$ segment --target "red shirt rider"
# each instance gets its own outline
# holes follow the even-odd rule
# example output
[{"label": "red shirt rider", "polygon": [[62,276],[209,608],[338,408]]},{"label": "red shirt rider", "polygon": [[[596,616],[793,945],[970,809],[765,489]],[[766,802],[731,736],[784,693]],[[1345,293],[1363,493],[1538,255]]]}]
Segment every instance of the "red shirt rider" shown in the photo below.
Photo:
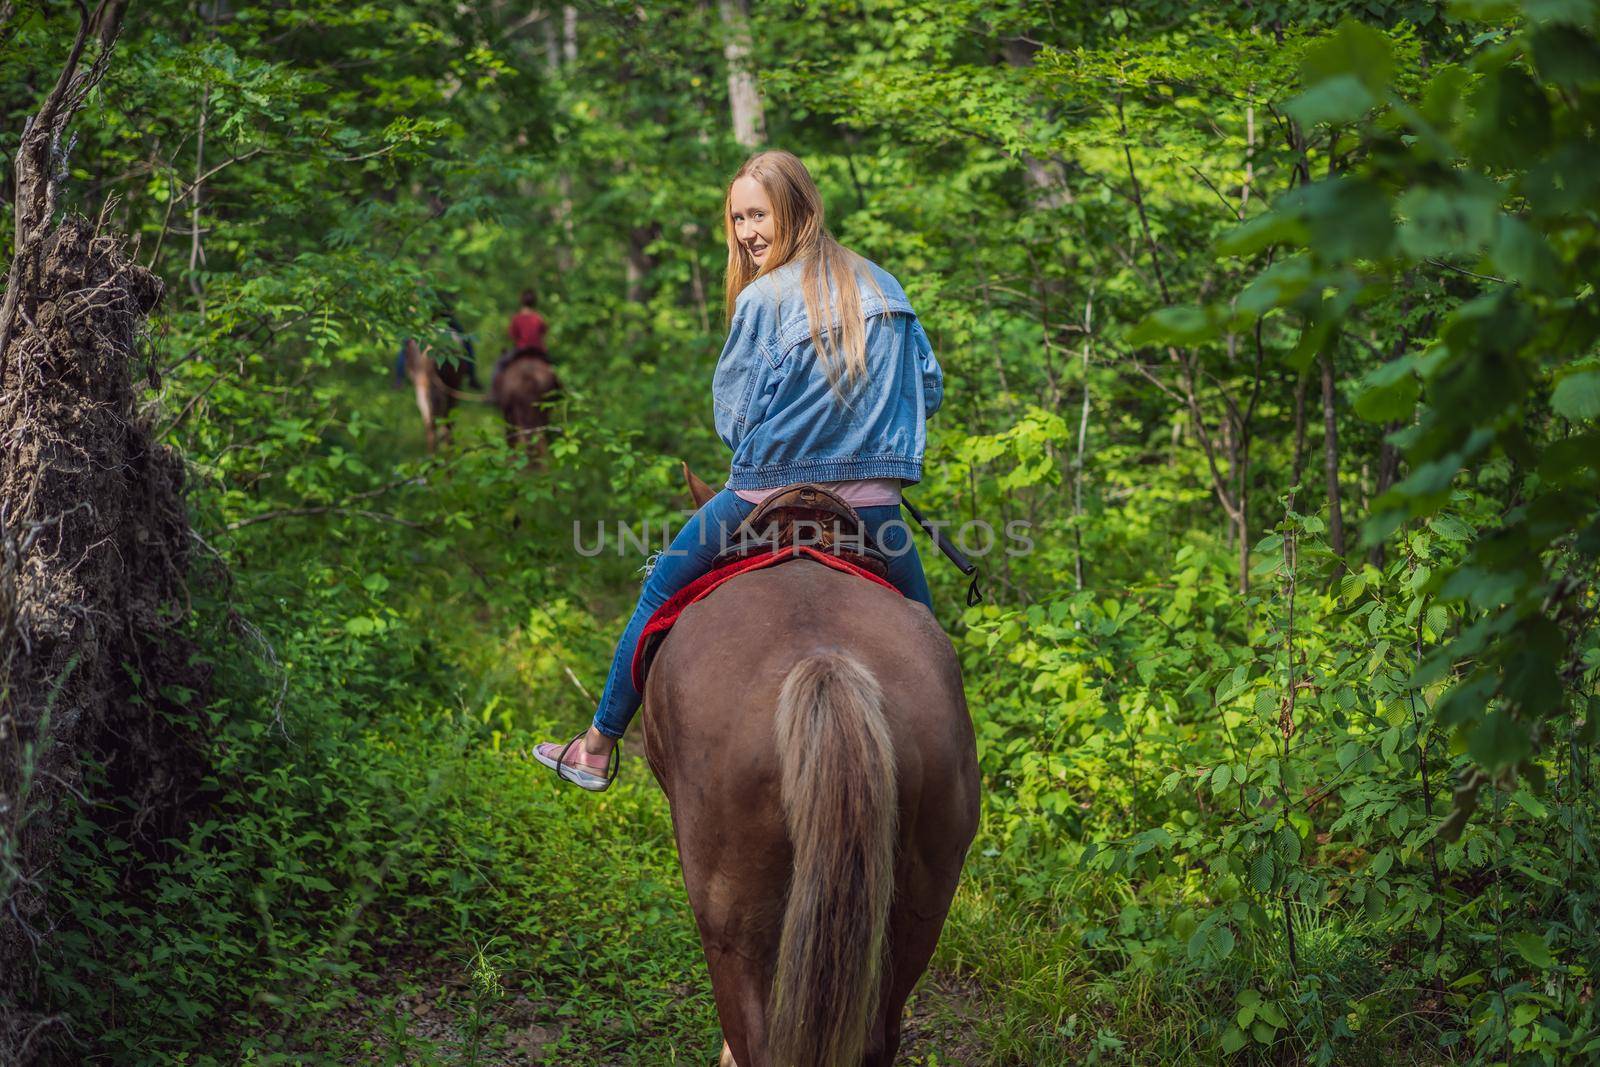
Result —
[{"label": "red shirt rider", "polygon": [[521,307],[511,318],[508,330],[513,352],[531,349],[545,352],[545,339],[548,327],[545,319],[534,309],[537,301],[536,294],[531,290],[525,290],[521,296]]}]

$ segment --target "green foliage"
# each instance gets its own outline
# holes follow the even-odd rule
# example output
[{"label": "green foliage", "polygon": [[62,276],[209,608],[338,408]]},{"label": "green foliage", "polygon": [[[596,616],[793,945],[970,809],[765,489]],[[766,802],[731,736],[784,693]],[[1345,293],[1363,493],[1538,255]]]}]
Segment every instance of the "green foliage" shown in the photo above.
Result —
[{"label": "green foliage", "polygon": [[[961,653],[985,781],[985,819],[912,1030],[912,1063],[1583,1062],[1600,1051],[1595,998],[1596,555],[1600,548],[1594,129],[1600,62],[1592,4],[1279,3],[1206,11],[1167,0],[1106,6],[894,2],[756,7],[751,24],[770,140],[801,153],[821,183],[835,233],[902,279],[945,365],[949,385],[914,501],[934,516],[1024,531],[1029,550],[984,557],[988,604],[963,610],[964,581],[925,550],[940,615]],[[61,923],[46,990],[89,1056],[107,1062],[483,1062],[536,1029],[536,1063],[708,1060],[717,1026],[660,799],[638,761],[602,799],[558,788],[520,757],[527,745],[585,722],[635,588],[640,554],[579,556],[573,524],[678,517],[677,458],[719,469],[706,392],[721,337],[721,189],[745,153],[728,129],[723,29],[716,5],[605,3],[524,14],[486,5],[251,4],[228,10],[136,4],[105,84],[82,118],[64,198],[134,239],[170,289],[149,350],[150,417],[187,458],[196,531],[232,581],[195,581],[196,635],[215,667],[213,767],[195,821],[154,848],[104,837],[87,809],[58,876]],[[563,411],[543,468],[505,450],[489,412],[463,404],[452,447],[425,458],[409,396],[384,385],[403,336],[455,354],[439,310],[453,307],[488,370],[517,290],[537,286],[564,384]],[[67,11],[23,7],[0,59],[4,148],[65,52]],[[457,1022],[443,1038],[415,1024],[422,999]]]},{"label": "green foliage", "polygon": [[[1358,123],[1358,137],[1337,177],[1299,188],[1297,198],[1276,207],[1255,232],[1302,245],[1313,271],[1304,288],[1318,300],[1287,292],[1253,313],[1297,316],[1322,349],[1371,328],[1370,308],[1415,298],[1418,269],[1437,266],[1480,282],[1441,316],[1436,341],[1372,369],[1354,405],[1368,421],[1411,423],[1390,433],[1412,471],[1375,503],[1365,540],[1374,545],[1449,505],[1451,487],[1468,471],[1484,471],[1509,508],[1481,527],[1468,552],[1428,575],[1427,589],[1465,612],[1465,627],[1418,668],[1414,685],[1449,675],[1452,684],[1437,708],[1439,721],[1487,773],[1511,767],[1538,774],[1533,756],[1579,705],[1587,611],[1581,602],[1597,556],[1600,439],[1583,423],[1594,420],[1593,372],[1576,365],[1593,347],[1592,264],[1600,248],[1586,236],[1591,205],[1571,202],[1567,189],[1592,167],[1583,138],[1558,143],[1553,132],[1583,121],[1585,68],[1573,59],[1595,49],[1590,21],[1563,28],[1560,52],[1552,51],[1548,30],[1533,24],[1461,64],[1443,64],[1419,90],[1420,106],[1395,93],[1386,83],[1392,55],[1383,34],[1351,22],[1307,51],[1302,71],[1307,87],[1288,110],[1303,122]],[[1323,101],[1340,86],[1360,86],[1359,107],[1309,113],[1307,101]],[[1456,103],[1461,87],[1470,86],[1465,109]]]}]

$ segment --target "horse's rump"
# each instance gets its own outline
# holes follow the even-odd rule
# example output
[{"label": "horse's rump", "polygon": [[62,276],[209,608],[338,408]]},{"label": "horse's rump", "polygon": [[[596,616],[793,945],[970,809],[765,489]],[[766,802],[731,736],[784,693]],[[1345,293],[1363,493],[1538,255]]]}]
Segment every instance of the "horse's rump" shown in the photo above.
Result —
[{"label": "horse's rump", "polygon": [[465,363],[459,359],[442,363],[438,361],[413,338],[408,338],[404,346],[405,368],[412,382],[418,409],[424,423],[427,445],[430,452],[434,450],[440,438],[439,423],[451,410],[465,376]]},{"label": "horse's rump", "polygon": [[523,350],[502,364],[496,372],[491,384],[490,400],[509,415],[511,408],[520,405],[532,405],[554,397],[559,391],[559,382],[552,364],[537,350]]},{"label": "horse's rump", "polygon": [[978,785],[973,737],[953,647],[925,608],[886,589],[806,560],[739,576],[685,612],[659,651],[646,686],[646,753],[671,802],[685,882],[699,924],[724,1032],[741,1067],[887,1064],[899,1039],[899,1012],[931,955],[976,825]]},{"label": "horse's rump", "polygon": [[510,357],[497,368],[491,383],[490,400],[500,411],[507,424],[507,440],[540,447],[543,443],[534,435],[550,421],[545,406],[559,394],[560,384],[551,364],[541,351],[524,349]]}]

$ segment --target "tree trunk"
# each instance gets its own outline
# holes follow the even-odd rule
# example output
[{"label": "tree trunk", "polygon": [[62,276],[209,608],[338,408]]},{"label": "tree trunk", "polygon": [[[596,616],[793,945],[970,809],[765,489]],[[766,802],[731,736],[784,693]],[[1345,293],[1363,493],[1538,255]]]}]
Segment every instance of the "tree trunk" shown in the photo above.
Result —
[{"label": "tree trunk", "polygon": [[[1336,403],[1332,358],[1330,353],[1324,352],[1321,357],[1321,378],[1324,415],[1324,463],[1328,502],[1329,519],[1328,524],[1330,546],[1335,555],[1343,559],[1346,553],[1345,538],[1343,525],[1339,476],[1339,452]],[[1343,570],[1342,562],[1335,574]]]},{"label": "tree trunk", "polygon": [[[16,444],[0,453],[0,844],[0,1063],[78,1060],[83,1050],[71,1045],[70,1020],[41,1013],[37,968],[62,906],[51,891],[50,872],[64,846],[63,830],[85,792],[84,762],[103,766],[115,804],[91,796],[88,811],[104,829],[147,851],[181,830],[180,816],[202,773],[192,710],[173,706],[172,687],[204,688],[183,631],[189,531],[181,491],[184,467],[178,455],[156,445],[138,413],[132,366],[143,320],[163,294],[159,279],[127,258],[120,240],[73,216],[54,226],[57,175],[65,174],[64,136],[71,119],[105,71],[123,8],[107,2],[83,18],[64,70],[21,136],[15,168],[17,242],[0,311],[0,437]],[[91,36],[103,43],[92,65],[81,66]]]},{"label": "tree trunk", "polygon": [[1092,290],[1086,301],[1083,321],[1084,337],[1081,353],[1082,384],[1083,392],[1075,456],[1072,464],[1073,480],[1074,581],[1076,590],[1081,591],[1084,586],[1082,531],[1083,517],[1083,481],[1085,464],[1086,442],[1091,410],[1090,374],[1090,353],[1093,334],[1093,295]]},{"label": "tree trunk", "polygon": [[724,53],[728,67],[728,87],[734,139],[743,147],[753,150],[767,140],[763,106],[755,76],[750,64],[751,36],[746,0],[718,0],[720,15],[726,31]]},{"label": "tree trunk", "polygon": [[1307,428],[1305,403],[1309,380],[1309,375],[1302,372],[1296,384],[1294,395],[1294,430],[1291,487],[1297,487],[1301,485],[1304,468],[1305,445]]},{"label": "tree trunk", "polygon": [[1249,592],[1249,556],[1251,545],[1248,521],[1249,497],[1249,440],[1247,429],[1241,432],[1242,441],[1237,460],[1237,471],[1238,477],[1236,489],[1237,513],[1236,517],[1238,544],[1238,583],[1241,597]]},{"label": "tree trunk", "polygon": [[[1388,440],[1389,436],[1403,427],[1403,422],[1396,420],[1385,424],[1383,433],[1384,437],[1380,450],[1374,497],[1380,497],[1392,487],[1398,475],[1401,457],[1400,450]],[[1379,568],[1383,566],[1385,555],[1383,545],[1379,543],[1372,546],[1368,554],[1368,560],[1374,567]]]},{"label": "tree trunk", "polygon": [[[556,268],[559,273],[566,274],[574,269],[573,248],[576,242],[573,219],[574,210],[571,177],[567,167],[560,166],[556,175],[557,199],[552,212],[552,219],[562,236],[555,249]],[[553,18],[545,19],[546,70],[553,81],[562,75],[565,66],[570,67],[577,59],[577,9],[570,5],[563,8],[562,27],[558,28]]]},{"label": "tree trunk", "polygon": [[[1389,437],[1405,425],[1405,420],[1394,420],[1385,425],[1379,454],[1374,497],[1380,497],[1390,489],[1398,477],[1401,459],[1400,450],[1389,441]],[[1410,330],[1404,327],[1396,338],[1389,357],[1390,361],[1402,357],[1409,346]],[[1385,556],[1384,548],[1381,543],[1372,546],[1368,554],[1368,560],[1375,568],[1382,568]],[[1425,333],[1431,329],[1433,315],[1429,313],[1424,315],[1420,328]],[[1401,304],[1402,315],[1406,314],[1412,306],[1411,300],[1408,296]],[[1413,275],[1409,271],[1406,276],[1408,286],[1412,281]]]},{"label": "tree trunk", "polygon": [[[1041,210],[1048,210],[1075,202],[1073,193],[1067,180],[1065,168],[1053,161],[1043,159],[1024,150],[1020,156],[1031,185],[1035,191],[1034,208]],[[1003,40],[1003,52],[1008,65],[1018,69],[1031,67],[1038,46],[1021,38],[1013,37]]]},{"label": "tree trunk", "polygon": [[656,265],[654,258],[647,253],[647,247],[661,235],[659,225],[651,224],[647,226],[638,226],[630,228],[625,263],[625,299],[632,304],[640,304],[647,300],[649,293],[645,283],[649,273]]}]

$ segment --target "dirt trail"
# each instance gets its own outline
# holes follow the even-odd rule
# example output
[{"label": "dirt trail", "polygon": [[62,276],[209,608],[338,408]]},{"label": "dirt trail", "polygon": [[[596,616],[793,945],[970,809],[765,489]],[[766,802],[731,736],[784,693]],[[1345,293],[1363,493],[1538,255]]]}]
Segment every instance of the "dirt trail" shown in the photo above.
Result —
[{"label": "dirt trail", "polygon": [[[425,962],[408,967],[398,962],[382,980],[362,984],[360,996],[336,1018],[333,1029],[367,1052],[346,1062],[362,1064],[474,1064],[480,1067],[519,1067],[548,1064],[582,1064],[586,1067],[643,1067],[642,1061],[610,1053],[584,1053],[585,1048],[614,1046],[623,1027],[619,1020],[580,1021],[559,1015],[557,1002],[506,989],[499,999],[484,1002],[475,1020],[474,991],[468,974]],[[949,972],[929,971],[908,1006],[902,1046],[897,1062],[907,1067],[935,1062],[942,1067],[978,1067],[987,1062],[975,1036],[988,1003],[978,981]],[[679,1059],[682,1064],[715,1063],[716,1049],[707,1049],[703,1058]],[[480,1037],[475,1056],[470,1049],[475,1025]]]}]

